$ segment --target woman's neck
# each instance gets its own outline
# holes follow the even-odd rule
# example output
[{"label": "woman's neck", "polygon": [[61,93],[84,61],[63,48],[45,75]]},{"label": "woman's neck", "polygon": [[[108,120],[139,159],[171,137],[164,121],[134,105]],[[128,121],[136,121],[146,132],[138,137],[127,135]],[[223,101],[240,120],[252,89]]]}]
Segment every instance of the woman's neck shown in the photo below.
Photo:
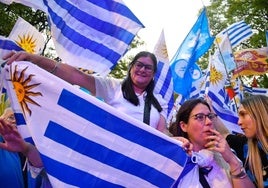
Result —
[{"label": "woman's neck", "polygon": [[136,94],[141,95],[144,91],[146,89],[142,88],[141,88],[134,86],[133,87]]}]

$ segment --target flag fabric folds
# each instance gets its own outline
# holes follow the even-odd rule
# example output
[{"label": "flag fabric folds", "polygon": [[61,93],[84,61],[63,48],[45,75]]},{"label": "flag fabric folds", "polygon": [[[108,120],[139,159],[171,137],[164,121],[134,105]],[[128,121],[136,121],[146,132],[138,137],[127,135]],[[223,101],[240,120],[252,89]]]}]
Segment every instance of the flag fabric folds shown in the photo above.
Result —
[{"label": "flag fabric folds", "polygon": [[243,86],[243,90],[244,92],[249,94],[252,95],[264,95],[268,96],[268,89],[266,88],[251,87],[244,85]]},{"label": "flag fabric folds", "polygon": [[[118,62],[118,61],[126,52],[130,44],[140,29],[144,27],[138,19],[121,0],[108,0],[104,1],[92,0],[80,0],[79,2],[72,0],[39,0],[41,4],[44,4],[43,10],[48,14],[51,29],[51,33],[58,56],[65,62],[74,66],[92,70],[100,74],[105,75],[111,71]],[[32,6],[31,1],[21,0],[21,3],[27,6]],[[20,0],[16,0],[16,2],[20,2]]]},{"label": "flag fabric folds", "polygon": [[242,129],[238,126],[237,121],[238,123],[238,118],[237,113],[232,110],[228,105],[230,101],[230,99],[226,90],[225,89],[226,82],[228,79],[228,75],[225,69],[225,65],[221,62],[221,60],[218,55],[213,55],[210,60],[210,65],[209,74],[210,76],[209,81],[210,83],[205,85],[209,85],[208,89],[206,89],[207,91],[208,96],[211,98],[212,102],[213,108],[218,116],[224,124],[231,132],[242,133]]},{"label": "flag fabric folds", "polygon": [[[179,176],[186,162],[187,156],[181,146],[180,142],[168,136],[121,112],[53,75],[28,62],[15,62],[10,66],[6,66],[2,72],[8,93],[11,97],[12,101],[12,107],[19,107],[23,113],[26,123],[32,138],[41,155],[46,170],[53,187],[136,187],[140,185],[143,187],[170,187]],[[13,87],[14,82],[25,90],[23,94],[16,91],[17,87]]]},{"label": "flag fabric folds", "polygon": [[201,72],[197,64],[195,63],[198,59],[201,56],[209,49],[215,39],[210,34],[209,26],[205,7],[197,19],[197,20],[175,54],[171,62],[171,67],[174,87],[174,91],[181,94],[185,97],[189,97],[191,85],[193,80],[198,80],[201,76]]},{"label": "flag fabric folds", "polygon": [[234,53],[236,64],[236,68],[233,72],[233,77],[236,77],[240,75],[260,75],[268,72],[268,65],[267,61],[268,57],[268,47],[262,47],[264,48],[252,49],[246,49],[238,51]]},{"label": "flag fabric folds", "polygon": [[220,33],[216,36],[216,40],[215,40],[217,48],[216,53],[215,51],[214,56],[217,55],[218,57],[225,66],[227,72],[230,72],[236,68],[236,63],[235,65],[234,57],[232,52],[232,48],[230,42],[229,37],[227,33]]},{"label": "flag fabric folds", "polygon": [[162,30],[158,41],[156,45],[155,46],[154,53],[156,56],[158,60],[157,71],[154,78],[155,80],[155,87],[154,92],[161,94],[163,98],[167,101],[168,105],[168,120],[170,119],[171,111],[172,110],[174,105],[173,86],[172,74],[170,68],[167,48],[165,40],[164,31]]}]

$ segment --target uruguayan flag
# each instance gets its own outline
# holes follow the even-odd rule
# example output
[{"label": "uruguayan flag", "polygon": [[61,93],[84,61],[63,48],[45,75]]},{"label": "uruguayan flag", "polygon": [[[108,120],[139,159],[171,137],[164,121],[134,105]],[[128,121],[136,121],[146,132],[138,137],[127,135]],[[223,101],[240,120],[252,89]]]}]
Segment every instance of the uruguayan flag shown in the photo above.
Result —
[{"label": "uruguayan flag", "polygon": [[171,112],[174,106],[174,95],[173,84],[172,75],[169,64],[169,61],[167,48],[165,40],[164,31],[162,31],[159,38],[157,43],[155,46],[154,52],[158,60],[157,68],[157,72],[154,77],[155,81],[155,87],[154,91],[157,93],[161,94],[163,98],[167,101],[168,105],[168,121],[171,117]]},{"label": "uruguayan flag", "polygon": [[236,47],[238,45],[245,40],[252,36],[253,34],[252,30],[250,26],[246,24],[246,22],[242,20],[242,21],[237,22],[229,26],[224,30],[221,33],[223,34],[228,33],[229,38],[232,48]]},{"label": "uruguayan flag", "polygon": [[179,176],[184,166],[187,156],[181,147],[179,142],[127,115],[120,112],[112,107],[53,75],[28,62],[14,62],[12,66],[7,66],[2,70],[7,87],[8,94],[12,96],[12,106],[16,108],[20,107],[24,115],[25,122],[33,140],[40,153],[50,181],[54,187],[170,187]]},{"label": "uruguayan flag", "polygon": [[74,0],[35,0],[40,2],[38,3],[32,3],[32,0],[14,0],[17,2],[34,8],[41,9],[47,13],[49,20],[51,31],[51,33],[58,56],[65,62],[74,66],[92,70],[104,75],[108,73],[115,67],[119,60],[126,52],[130,44],[140,29],[144,27],[138,19],[121,0],[107,0],[103,1],[95,0],[82,0],[78,1]]}]

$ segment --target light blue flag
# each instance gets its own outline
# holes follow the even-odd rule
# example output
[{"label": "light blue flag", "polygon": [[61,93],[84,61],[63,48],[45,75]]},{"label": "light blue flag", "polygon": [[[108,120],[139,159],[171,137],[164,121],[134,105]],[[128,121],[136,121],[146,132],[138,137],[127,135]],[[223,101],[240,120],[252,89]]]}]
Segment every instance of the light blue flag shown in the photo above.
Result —
[{"label": "light blue flag", "polygon": [[144,27],[142,23],[138,19],[124,3],[122,0],[107,0],[103,1],[95,0],[79,0],[79,2],[72,0],[35,0],[35,4],[30,0],[14,0],[17,2],[34,8],[41,9],[46,12],[48,16],[53,40],[57,54],[64,62],[77,67],[81,67],[86,69],[93,70],[101,75],[105,75],[117,65],[118,61],[126,52],[130,44],[140,29]]},{"label": "light blue flag", "polygon": [[[13,97],[12,106],[20,107],[34,142],[41,155],[42,160],[49,179],[53,187],[151,187],[170,187],[178,178],[181,174],[187,159],[187,155],[181,146],[180,142],[168,136],[136,119],[117,110],[109,105],[90,95],[48,72],[43,70],[29,62],[15,62],[10,66],[5,66],[2,73],[7,87],[7,93]],[[23,87],[25,92],[18,92],[17,88],[21,91]],[[14,82],[20,87],[13,87]]]},{"label": "light blue flag", "polygon": [[169,120],[171,117],[171,112],[174,106],[174,95],[172,75],[169,64],[169,61],[167,48],[165,40],[164,31],[162,31],[160,35],[159,39],[156,45],[155,46],[154,53],[156,56],[158,60],[157,71],[154,78],[155,80],[155,87],[154,92],[161,94],[163,98],[167,101],[168,105],[167,119]]},{"label": "light blue flag", "polygon": [[210,34],[207,16],[206,13],[206,9],[204,8],[194,25],[180,46],[178,50],[171,61],[171,67],[174,87],[174,91],[182,95],[187,98],[190,94],[191,85],[193,80],[198,80],[201,76],[201,72],[196,62],[210,47],[215,39]]}]

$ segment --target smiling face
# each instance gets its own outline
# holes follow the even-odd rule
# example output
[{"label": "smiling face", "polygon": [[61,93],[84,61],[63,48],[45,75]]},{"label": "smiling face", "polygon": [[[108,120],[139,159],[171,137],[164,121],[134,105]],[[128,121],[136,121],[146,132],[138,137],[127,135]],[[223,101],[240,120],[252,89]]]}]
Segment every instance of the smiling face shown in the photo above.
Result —
[{"label": "smiling face", "polygon": [[151,70],[149,67],[150,67],[154,68],[154,64],[152,59],[148,56],[146,57],[142,57],[138,58],[136,62],[135,61],[130,71],[131,78],[133,83],[133,85],[135,92],[139,93],[143,92],[149,83],[150,83],[154,76],[154,69]]},{"label": "smiling face", "polygon": [[208,107],[205,105],[201,103],[200,103],[196,105],[191,112],[189,118],[188,123],[181,121],[180,124],[182,130],[187,133],[188,137],[188,138],[193,145],[193,149],[194,151],[198,151],[205,148],[204,146],[207,142],[205,139],[205,137],[211,135],[212,133],[208,130],[211,128],[213,128],[213,125],[211,120],[207,117],[205,117],[202,121],[194,116],[197,114],[207,114],[211,113]]},{"label": "smiling face", "polygon": [[241,105],[238,112],[239,116],[238,125],[240,126],[244,133],[247,138],[252,138],[256,137],[256,123],[254,119],[255,118],[252,118],[248,111]]}]

